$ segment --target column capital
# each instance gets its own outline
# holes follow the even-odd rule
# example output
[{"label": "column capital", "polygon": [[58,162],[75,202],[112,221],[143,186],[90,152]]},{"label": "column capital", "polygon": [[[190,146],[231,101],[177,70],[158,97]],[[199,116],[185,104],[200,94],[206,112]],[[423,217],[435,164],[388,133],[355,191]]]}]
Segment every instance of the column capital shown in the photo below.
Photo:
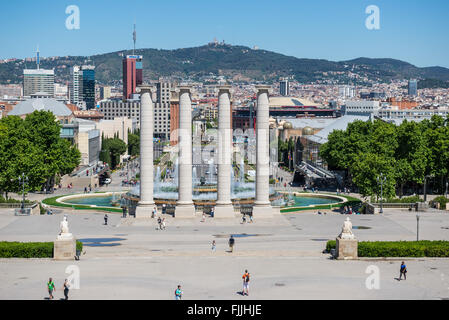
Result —
[{"label": "column capital", "polygon": [[220,91],[225,91],[229,92],[231,90],[232,86],[230,85],[220,85],[216,87],[218,88],[217,89]]},{"label": "column capital", "polygon": [[257,93],[269,92],[272,88],[270,85],[256,85],[255,87],[257,91]]},{"label": "column capital", "polygon": [[152,94],[154,90],[154,88],[153,86],[145,85],[141,85],[136,88],[136,93],[142,94],[147,93]]},{"label": "column capital", "polygon": [[180,85],[182,86],[179,86],[174,90],[179,93],[185,92],[192,93],[192,86],[190,85]]}]

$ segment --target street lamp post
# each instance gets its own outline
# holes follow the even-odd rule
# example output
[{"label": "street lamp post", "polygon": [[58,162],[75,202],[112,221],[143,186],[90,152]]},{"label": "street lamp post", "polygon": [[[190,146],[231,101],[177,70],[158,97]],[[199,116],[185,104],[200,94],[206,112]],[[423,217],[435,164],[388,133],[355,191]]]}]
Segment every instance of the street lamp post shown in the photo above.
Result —
[{"label": "street lamp post", "polygon": [[383,184],[385,183],[386,179],[386,177],[382,174],[384,173],[380,173],[380,176],[377,177],[377,182],[380,183],[381,189],[380,209],[379,213],[383,213]]},{"label": "street lamp post", "polygon": [[418,212],[416,216],[417,222],[417,240],[415,241],[419,241],[419,219],[420,217]]},{"label": "street lamp post", "polygon": [[25,183],[28,183],[29,180],[27,176],[23,173],[22,174],[18,179],[19,180],[19,184],[22,183],[22,191],[23,197],[22,201],[21,210],[22,214],[24,214],[25,208],[25,190],[24,192]]}]

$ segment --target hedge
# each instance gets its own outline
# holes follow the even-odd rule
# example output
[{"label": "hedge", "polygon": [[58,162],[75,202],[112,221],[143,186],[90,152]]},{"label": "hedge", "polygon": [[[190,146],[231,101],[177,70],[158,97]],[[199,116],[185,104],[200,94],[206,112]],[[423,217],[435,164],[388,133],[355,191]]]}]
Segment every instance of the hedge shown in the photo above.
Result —
[{"label": "hedge", "polygon": [[[54,242],[30,242],[26,243],[20,242],[4,242],[0,242],[0,258],[53,258]],[[82,242],[78,241],[76,243],[76,251],[82,251],[83,246]]]},{"label": "hedge", "polygon": [[[433,241],[423,240],[421,241],[376,241],[372,242],[368,241],[362,241],[358,243],[358,256],[361,257],[449,257],[449,241]],[[329,240],[326,245],[326,250],[328,253],[332,249],[336,248],[336,240]]]}]

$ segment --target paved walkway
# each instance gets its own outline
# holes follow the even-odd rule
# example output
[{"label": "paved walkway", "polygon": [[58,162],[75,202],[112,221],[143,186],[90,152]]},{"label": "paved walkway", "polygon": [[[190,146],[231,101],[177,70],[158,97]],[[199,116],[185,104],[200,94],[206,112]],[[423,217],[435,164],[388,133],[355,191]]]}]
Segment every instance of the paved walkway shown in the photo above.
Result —
[{"label": "paved walkway", "polygon": [[[65,272],[67,265],[77,265],[80,271],[81,288],[70,293],[72,299],[172,299],[172,293],[178,284],[183,285],[184,299],[249,299],[238,294],[241,289],[241,276],[246,268],[251,274],[250,299],[436,299],[449,298],[449,259],[406,259],[409,272],[407,281],[397,281],[400,259],[384,260],[335,261],[329,259],[329,255],[322,253],[327,240],[335,238],[341,230],[342,223],[346,216],[334,213],[318,215],[311,212],[283,215],[270,220],[255,219],[254,223],[241,224],[240,219],[224,220],[209,218],[200,223],[200,215],[194,219],[174,219],[167,216],[167,230],[158,230],[155,219],[122,219],[119,214],[109,214],[109,225],[105,226],[102,213],[82,212],[69,210],[50,216],[15,217],[11,210],[0,210],[0,241],[54,241],[58,232],[63,213],[68,215],[70,231],[86,244],[80,261],[59,262],[48,259],[0,259],[0,299],[43,299],[46,295],[45,284],[49,277],[54,277],[58,290],[67,276]],[[354,227],[367,227],[353,230],[359,240],[416,240],[416,216],[406,210],[386,210],[384,215],[357,215],[351,217]],[[420,238],[432,240],[440,239],[449,240],[449,213],[432,211],[420,214]],[[365,269],[371,265],[378,266],[380,273],[380,290],[368,290],[365,284],[368,275]],[[228,252],[227,240],[230,234],[237,235],[234,253]],[[216,252],[211,251],[212,239],[218,244]],[[63,296],[60,290],[55,292],[58,299]]]}]

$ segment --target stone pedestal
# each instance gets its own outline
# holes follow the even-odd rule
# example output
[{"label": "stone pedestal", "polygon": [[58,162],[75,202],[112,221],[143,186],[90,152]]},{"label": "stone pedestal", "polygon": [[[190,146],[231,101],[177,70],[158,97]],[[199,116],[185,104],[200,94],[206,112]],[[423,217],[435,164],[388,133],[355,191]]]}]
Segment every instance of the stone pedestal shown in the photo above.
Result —
[{"label": "stone pedestal", "polygon": [[232,204],[230,205],[219,205],[215,206],[214,213],[214,219],[219,218],[234,218],[236,215],[234,211],[233,205]]},{"label": "stone pedestal", "polygon": [[343,239],[337,236],[336,241],[336,259],[341,260],[349,260],[358,259],[358,240],[356,239]]},{"label": "stone pedestal", "polygon": [[135,213],[135,217],[138,218],[151,218],[153,209],[154,207],[154,203],[145,204],[140,202],[139,203],[137,207],[136,205]]},{"label": "stone pedestal", "polygon": [[273,207],[270,206],[272,205],[264,205],[258,206],[260,205],[255,205],[253,208],[253,218],[255,219],[272,218],[274,213],[275,212]]},{"label": "stone pedestal", "polygon": [[195,209],[194,205],[191,204],[185,205],[176,204],[175,214],[174,217],[177,218],[195,218]]},{"label": "stone pedestal", "polygon": [[76,240],[75,238],[69,239],[65,239],[61,238],[63,239],[57,239],[54,243],[54,254],[53,258],[56,260],[73,260],[75,259],[76,251]]}]

